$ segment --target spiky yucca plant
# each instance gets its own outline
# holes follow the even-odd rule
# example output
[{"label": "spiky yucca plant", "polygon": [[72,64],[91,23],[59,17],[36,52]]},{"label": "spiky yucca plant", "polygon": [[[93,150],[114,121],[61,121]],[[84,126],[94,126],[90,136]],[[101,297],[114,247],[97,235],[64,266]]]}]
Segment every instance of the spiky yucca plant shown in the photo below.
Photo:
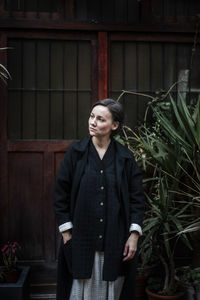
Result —
[{"label": "spiky yucca plant", "polygon": [[200,229],[200,217],[196,212],[200,205],[200,98],[195,105],[190,102],[189,106],[180,94],[176,102],[169,94],[168,98],[164,97],[161,99],[151,97],[147,110],[152,112],[153,120],[152,124],[147,124],[146,118],[142,125],[138,128],[137,133],[133,132],[130,128],[124,127],[124,141],[133,152],[145,169],[150,168],[151,174],[147,176],[147,181],[152,183],[146,196],[147,202],[147,208],[144,223],[144,239],[141,248],[147,244],[152,246],[146,250],[146,258],[156,255],[159,259],[163,266],[164,274],[164,283],[159,293],[166,295],[174,292],[175,282],[175,270],[174,253],[178,239],[180,239],[185,243],[187,247],[191,248],[190,238],[188,238],[188,232],[193,232]]},{"label": "spiky yucca plant", "polygon": [[[10,73],[9,72],[6,67],[2,64],[0,64],[0,79],[5,83],[7,83],[7,79],[11,79]],[[1,52],[3,50],[9,49],[7,48],[0,48]]]}]

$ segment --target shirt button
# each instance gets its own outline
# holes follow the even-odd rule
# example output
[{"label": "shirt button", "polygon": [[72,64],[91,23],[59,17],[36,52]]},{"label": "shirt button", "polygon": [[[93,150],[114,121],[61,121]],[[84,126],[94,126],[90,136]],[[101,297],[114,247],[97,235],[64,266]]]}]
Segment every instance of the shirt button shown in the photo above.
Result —
[{"label": "shirt button", "polygon": [[100,205],[103,206],[105,204],[102,202],[100,202]]},{"label": "shirt button", "polygon": [[105,187],[101,186],[101,190],[104,190],[104,188]]},{"label": "shirt button", "polygon": [[102,239],[102,235],[99,235],[99,239]]},{"label": "shirt button", "polygon": [[100,170],[101,175],[103,172],[103,170]]},{"label": "shirt button", "polygon": [[103,219],[101,217],[100,222],[103,222]]}]

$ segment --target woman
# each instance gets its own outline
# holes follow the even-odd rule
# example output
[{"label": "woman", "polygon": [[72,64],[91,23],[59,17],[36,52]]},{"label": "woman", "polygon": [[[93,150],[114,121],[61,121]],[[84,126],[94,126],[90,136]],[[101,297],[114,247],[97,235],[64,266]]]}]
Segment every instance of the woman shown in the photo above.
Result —
[{"label": "woman", "polygon": [[89,137],[82,140],[72,145],[65,155],[56,180],[54,198],[54,208],[58,226],[63,238],[61,244],[58,261],[58,271],[57,300],[67,299],[74,300],[125,300],[134,299],[135,254],[137,249],[138,239],[142,232],[141,228],[144,206],[141,174],[131,152],[112,138],[122,126],[124,116],[121,104],[111,99],[105,99],[96,103],[92,107],[88,123],[89,131]]}]

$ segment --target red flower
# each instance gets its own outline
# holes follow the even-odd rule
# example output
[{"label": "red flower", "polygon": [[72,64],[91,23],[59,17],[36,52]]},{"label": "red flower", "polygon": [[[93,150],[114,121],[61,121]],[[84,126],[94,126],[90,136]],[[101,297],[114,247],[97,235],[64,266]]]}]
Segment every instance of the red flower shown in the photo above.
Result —
[{"label": "red flower", "polygon": [[5,244],[1,250],[3,252],[8,248],[8,244]]}]

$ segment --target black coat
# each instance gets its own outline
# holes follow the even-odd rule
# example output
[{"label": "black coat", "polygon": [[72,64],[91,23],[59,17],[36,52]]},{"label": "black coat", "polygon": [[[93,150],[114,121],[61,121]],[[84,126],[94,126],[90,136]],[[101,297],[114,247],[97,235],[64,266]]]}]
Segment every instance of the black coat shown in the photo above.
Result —
[{"label": "black coat", "polygon": [[[76,203],[77,194],[79,189],[79,184],[87,162],[89,138],[86,138],[72,145],[65,155],[58,174],[55,187],[54,198],[54,208],[58,226],[71,220],[75,228],[76,224],[76,218],[74,218],[74,214]],[[126,233],[126,239],[129,235],[129,228],[131,223],[142,224],[144,205],[144,201],[142,185],[142,179],[140,171],[135,161],[132,153],[118,142],[114,141],[116,153],[116,177],[119,199],[120,197],[123,218],[125,223]],[[71,267],[70,263],[71,247],[73,250],[73,268],[77,270],[79,267],[80,271],[83,260],[75,254],[76,248],[73,248],[72,242],[68,243],[65,246],[61,240],[58,262],[58,272],[57,295],[57,300],[65,300],[69,298],[70,287],[72,282]],[[126,273],[126,278],[121,295],[120,300],[134,299],[134,289],[135,259],[131,260],[131,261],[124,263],[124,269]],[[105,258],[104,262],[107,266],[107,273],[109,273],[109,268],[111,268],[122,259],[119,255],[119,251],[116,251],[113,256],[106,256],[104,252]],[[92,270],[92,263],[95,249],[90,249],[86,258],[86,261]],[[64,257],[67,253],[66,261]],[[112,249],[111,253],[116,250]],[[117,276],[120,274],[114,274]]]}]

